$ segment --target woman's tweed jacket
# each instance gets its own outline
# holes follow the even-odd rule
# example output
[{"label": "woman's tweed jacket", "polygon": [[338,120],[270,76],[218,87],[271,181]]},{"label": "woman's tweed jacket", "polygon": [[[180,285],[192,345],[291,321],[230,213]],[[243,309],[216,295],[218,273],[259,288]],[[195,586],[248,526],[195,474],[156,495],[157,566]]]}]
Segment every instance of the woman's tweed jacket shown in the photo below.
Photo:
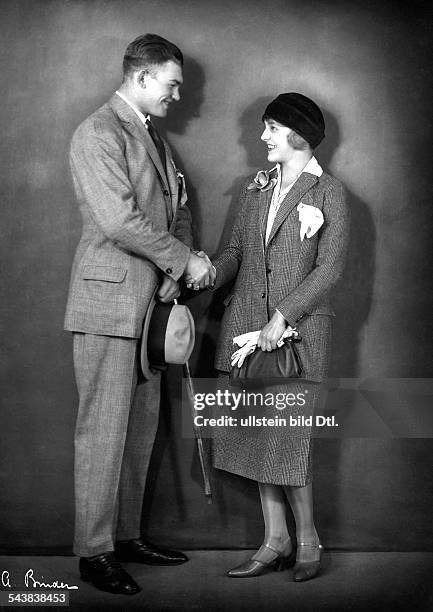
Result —
[{"label": "woman's tweed jacket", "polygon": [[[334,315],[329,303],[329,293],[342,274],[348,235],[348,214],[343,188],[340,182],[325,172],[319,177],[303,171],[281,204],[274,222],[267,245],[264,241],[268,211],[273,191],[247,190],[252,178],[245,184],[240,197],[240,208],[229,243],[214,263],[217,272],[215,289],[236,277],[233,293],[225,300],[226,308],[216,354],[215,367],[224,371],[230,371],[230,356],[233,351],[232,339],[237,335],[262,329],[277,308],[291,326],[297,326],[303,341],[297,345],[307,380],[320,382],[326,375],[330,348],[330,316]],[[324,224],[313,237],[300,240],[300,225],[297,206],[300,202],[319,208],[324,215]]]},{"label": "woman's tweed jacket", "polygon": [[[297,346],[303,363],[306,379],[320,382],[326,374],[330,351],[331,311],[327,295],[342,273],[348,230],[347,211],[341,183],[325,173],[319,178],[309,173],[302,173],[280,206],[272,228],[268,244],[264,245],[268,209],[272,195],[272,191],[247,190],[249,180],[241,194],[241,207],[228,245],[215,263],[217,273],[216,288],[236,277],[233,293],[228,297],[216,357],[216,368],[227,372],[230,368],[230,355],[233,351],[232,338],[239,334],[262,329],[277,308],[292,326],[296,325],[303,339]],[[279,485],[304,486],[312,481],[311,427],[292,428],[282,427],[238,427],[214,428],[213,455],[215,467],[261,482]],[[280,416],[302,417],[317,408],[320,400],[319,385],[293,380],[288,383],[265,389],[274,393],[308,393],[307,411],[296,404]],[[313,237],[300,240],[300,223],[296,207],[300,202],[317,207],[324,213],[324,225]]]}]

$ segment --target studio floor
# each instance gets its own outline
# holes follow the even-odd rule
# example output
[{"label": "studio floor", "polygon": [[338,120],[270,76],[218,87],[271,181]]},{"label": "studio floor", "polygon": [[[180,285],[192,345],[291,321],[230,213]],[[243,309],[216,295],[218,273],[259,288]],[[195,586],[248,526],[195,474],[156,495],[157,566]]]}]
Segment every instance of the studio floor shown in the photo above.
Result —
[{"label": "studio floor", "polygon": [[[425,612],[433,610],[433,553],[369,553],[326,552],[323,558],[321,574],[314,580],[304,583],[293,583],[291,571],[273,572],[251,579],[230,579],[225,576],[226,571],[249,557],[250,551],[189,551],[190,563],[171,568],[142,566],[137,564],[124,564],[126,568],[144,590],[135,596],[114,595],[101,592],[78,578],[77,559],[73,557],[47,556],[0,556],[0,569],[4,583],[8,577],[11,588],[2,587],[3,591],[24,591],[24,575],[31,568],[35,579],[51,584],[57,580],[79,588],[69,591],[69,609],[103,611],[122,610],[177,611],[187,610],[214,611],[291,611],[295,612],[314,611],[386,611]],[[1,610],[25,609],[23,605],[10,607],[0,606]]]}]

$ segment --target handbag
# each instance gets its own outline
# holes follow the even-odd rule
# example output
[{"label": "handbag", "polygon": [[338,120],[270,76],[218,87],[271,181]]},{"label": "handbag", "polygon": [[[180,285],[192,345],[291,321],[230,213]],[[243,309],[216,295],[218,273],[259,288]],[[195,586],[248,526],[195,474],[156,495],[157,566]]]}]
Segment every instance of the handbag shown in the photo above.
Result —
[{"label": "handbag", "polygon": [[299,335],[296,337],[289,337],[284,339],[284,344],[280,347],[270,352],[264,351],[257,349],[252,353],[246,357],[241,367],[236,366],[232,366],[229,377],[233,384],[238,384],[253,383],[255,380],[259,384],[264,381],[269,382],[281,383],[282,379],[295,378],[301,378],[303,375],[303,369],[301,360],[296,347],[296,343],[302,341]]}]

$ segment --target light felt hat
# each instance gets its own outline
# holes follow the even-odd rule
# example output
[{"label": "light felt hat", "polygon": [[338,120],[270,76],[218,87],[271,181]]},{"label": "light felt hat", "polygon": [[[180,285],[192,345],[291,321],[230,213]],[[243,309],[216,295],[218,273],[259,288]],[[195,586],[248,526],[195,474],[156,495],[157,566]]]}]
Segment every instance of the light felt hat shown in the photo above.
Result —
[{"label": "light felt hat", "polygon": [[176,302],[167,304],[160,302],[155,299],[156,290],[150,302],[144,321],[141,345],[141,366],[144,376],[148,379],[152,377],[152,369],[163,370],[170,364],[185,364],[191,355],[195,340],[195,328],[193,316],[187,306],[178,304]]}]

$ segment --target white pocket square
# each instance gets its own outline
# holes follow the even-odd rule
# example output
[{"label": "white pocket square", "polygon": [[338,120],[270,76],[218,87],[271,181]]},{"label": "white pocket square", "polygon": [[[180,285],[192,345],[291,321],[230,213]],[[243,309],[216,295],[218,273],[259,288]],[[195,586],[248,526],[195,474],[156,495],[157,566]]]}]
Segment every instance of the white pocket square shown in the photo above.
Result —
[{"label": "white pocket square", "polygon": [[301,224],[300,229],[300,238],[303,242],[304,237],[311,238],[320,228],[324,222],[324,218],[322,212],[317,208],[313,206],[304,204],[302,202],[296,207],[299,215],[299,220]]}]

